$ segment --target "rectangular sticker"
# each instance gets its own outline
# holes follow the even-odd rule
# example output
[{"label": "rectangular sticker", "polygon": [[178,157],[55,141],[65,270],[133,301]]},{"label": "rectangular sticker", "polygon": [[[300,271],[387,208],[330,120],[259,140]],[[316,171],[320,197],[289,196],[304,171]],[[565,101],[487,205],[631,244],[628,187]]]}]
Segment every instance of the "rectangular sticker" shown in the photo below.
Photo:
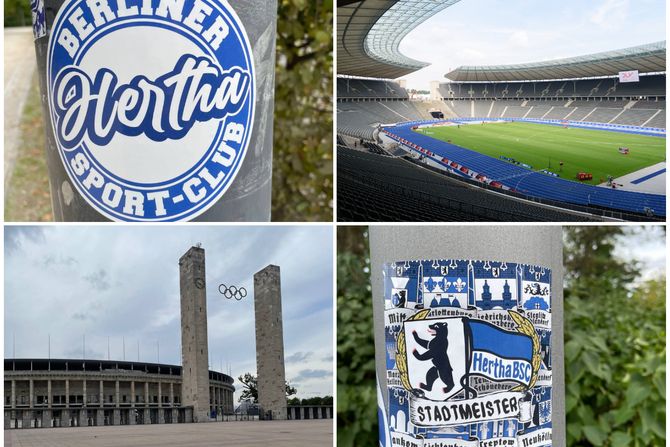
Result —
[{"label": "rectangular sticker", "polygon": [[387,389],[388,407],[380,410],[380,445],[479,447],[500,446],[551,447],[551,270],[531,265],[491,261],[443,259],[395,262],[383,265]]}]

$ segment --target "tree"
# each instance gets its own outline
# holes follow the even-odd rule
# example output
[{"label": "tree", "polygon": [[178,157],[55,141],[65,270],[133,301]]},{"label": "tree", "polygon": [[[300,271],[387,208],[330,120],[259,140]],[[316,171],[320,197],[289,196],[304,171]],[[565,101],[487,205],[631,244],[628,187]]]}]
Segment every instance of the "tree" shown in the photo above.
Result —
[{"label": "tree", "polygon": [[[256,377],[250,373],[246,373],[243,375],[238,377],[238,379],[243,385],[244,389],[238,401],[240,402],[249,400],[254,403],[258,403],[257,375]],[[286,393],[287,397],[293,395],[297,394],[297,389],[289,385],[288,381],[286,381]]]},{"label": "tree", "polygon": [[664,445],[665,436],[665,278],[653,278],[641,283],[634,281],[639,275],[639,267],[632,261],[615,257],[615,249],[620,240],[645,231],[608,227],[567,227],[565,235],[566,288],[565,293],[565,365],[567,440],[567,446],[601,445],[616,446],[649,446]]},{"label": "tree", "polygon": [[625,289],[639,273],[639,267],[633,262],[618,259],[614,256],[617,240],[629,233],[625,233],[623,227],[617,226],[570,226],[565,229],[565,239],[564,260],[566,285],[572,294],[585,298],[596,290],[603,293],[614,290]]},{"label": "tree", "polygon": [[333,0],[279,0],[277,28],[277,57],[275,91],[275,108],[272,218],[276,221],[332,221],[333,153],[333,136],[332,132],[333,112],[332,84],[333,62],[333,41],[332,36]]}]

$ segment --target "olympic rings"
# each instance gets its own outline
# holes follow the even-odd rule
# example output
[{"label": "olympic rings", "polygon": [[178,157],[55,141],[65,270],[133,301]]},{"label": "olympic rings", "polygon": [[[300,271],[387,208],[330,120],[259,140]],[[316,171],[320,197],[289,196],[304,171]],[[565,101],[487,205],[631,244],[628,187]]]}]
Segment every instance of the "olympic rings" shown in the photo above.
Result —
[{"label": "olympic rings", "polygon": [[224,284],[220,284],[218,290],[226,299],[230,299],[234,298],[239,301],[247,296],[247,290],[243,287],[231,286],[229,287]]}]

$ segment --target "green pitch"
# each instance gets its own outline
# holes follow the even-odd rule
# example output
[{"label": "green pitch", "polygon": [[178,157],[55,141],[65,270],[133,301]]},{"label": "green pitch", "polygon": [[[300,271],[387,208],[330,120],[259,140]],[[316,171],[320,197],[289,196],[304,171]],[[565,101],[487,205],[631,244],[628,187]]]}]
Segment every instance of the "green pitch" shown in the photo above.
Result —
[{"label": "green pitch", "polygon": [[[515,122],[501,123],[474,124],[428,128],[418,130],[425,135],[457,145],[496,158],[504,156],[532,166],[533,170],[548,169],[565,179],[576,180],[577,172],[587,172],[593,174],[593,181],[587,183],[598,184],[610,175],[616,178],[665,160],[665,138],[606,131],[563,127],[539,124]],[[630,148],[630,153],[626,155],[620,154],[617,149],[622,146]],[[560,164],[561,160],[564,164],[561,171]]]}]

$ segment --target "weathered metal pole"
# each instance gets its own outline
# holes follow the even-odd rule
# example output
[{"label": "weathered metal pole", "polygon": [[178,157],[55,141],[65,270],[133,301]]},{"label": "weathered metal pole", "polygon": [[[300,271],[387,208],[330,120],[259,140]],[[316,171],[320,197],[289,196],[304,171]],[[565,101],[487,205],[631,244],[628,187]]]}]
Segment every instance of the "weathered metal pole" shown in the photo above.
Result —
[{"label": "weathered metal pole", "polygon": [[[371,273],[373,300],[376,362],[380,412],[380,445],[389,446],[393,437],[398,442],[402,437],[423,446],[422,437],[448,438],[453,446],[478,446],[483,439],[516,438],[513,445],[545,445],[546,441],[531,438],[534,431],[543,428],[546,437],[548,416],[551,424],[550,443],[555,446],[565,445],[565,408],[564,403],[562,230],[560,226],[371,226],[370,231]],[[504,375],[504,369],[481,369],[482,354],[491,362],[516,366],[525,362],[509,362],[506,347],[526,342],[530,352],[538,354],[535,335],[526,336],[516,323],[519,314],[523,317],[520,321],[532,323],[530,332],[536,332],[542,341],[539,356],[545,355],[537,369],[535,359],[526,363],[533,374],[526,380]],[[431,350],[427,340],[437,340],[441,325],[434,325],[421,332],[421,324],[440,323],[453,329],[445,337],[451,347],[441,349],[448,353],[447,360],[454,378],[460,372],[465,377],[452,383],[443,377],[449,369],[431,372],[431,362],[419,362],[418,358],[428,358]],[[501,417],[494,423],[486,403],[491,396],[523,396],[513,404],[514,417]],[[542,310],[544,287],[550,284],[550,309]],[[504,377],[515,379],[519,387],[511,389],[502,382]],[[467,328],[459,341],[454,321]],[[464,354],[453,351],[458,342],[469,346]],[[551,393],[550,403],[540,399],[542,392]],[[446,403],[465,404],[455,412]],[[543,337],[550,327],[550,349]],[[497,282],[512,289],[493,290]],[[480,353],[484,345],[495,354]],[[506,270],[509,266],[517,270],[516,277]],[[438,415],[425,413],[439,410],[443,411]],[[536,278],[542,287],[536,290]],[[491,387],[499,387],[493,394]],[[477,279],[487,274],[488,279]]]},{"label": "weathered metal pole", "polygon": [[56,221],[266,221],[270,220],[276,18],[277,0],[250,0],[239,2],[186,0],[179,2],[160,0],[103,0],[91,3],[85,0],[31,0],[37,61],[46,134],[46,154],[54,215]]}]

